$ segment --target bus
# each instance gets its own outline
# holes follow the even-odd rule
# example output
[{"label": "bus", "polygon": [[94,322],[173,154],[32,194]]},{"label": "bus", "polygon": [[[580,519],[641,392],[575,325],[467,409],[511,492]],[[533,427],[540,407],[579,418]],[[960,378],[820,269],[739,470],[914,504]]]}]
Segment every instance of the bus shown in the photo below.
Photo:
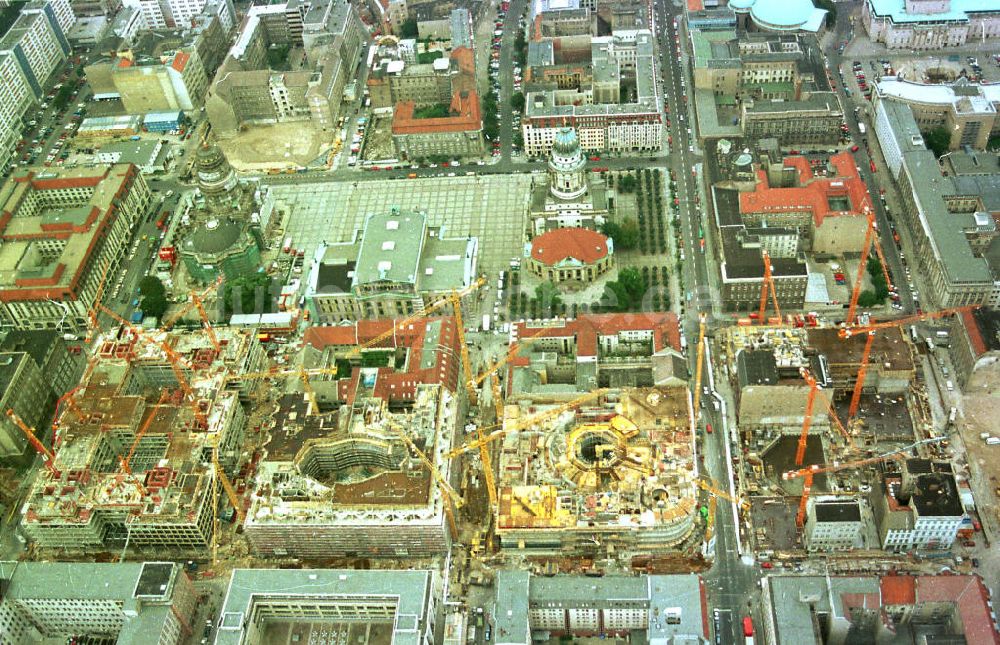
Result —
[{"label": "bus", "polygon": [[742,623],[743,629],[743,633],[745,641],[745,645],[752,645],[754,641],[753,638],[753,624],[751,616],[745,616]]}]

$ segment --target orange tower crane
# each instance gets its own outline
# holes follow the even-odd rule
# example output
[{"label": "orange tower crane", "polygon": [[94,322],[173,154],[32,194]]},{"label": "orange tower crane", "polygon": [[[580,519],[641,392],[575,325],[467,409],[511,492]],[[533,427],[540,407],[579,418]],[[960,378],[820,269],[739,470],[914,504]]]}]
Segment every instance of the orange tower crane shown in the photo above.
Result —
[{"label": "orange tower crane", "polygon": [[12,420],[25,435],[28,441],[38,453],[42,455],[45,467],[52,473],[55,478],[59,478],[60,472],[55,466],[55,456],[38,438],[33,431],[10,407],[5,414]]},{"label": "orange tower crane", "polygon": [[849,408],[848,423],[853,420],[857,412],[863,387],[865,382],[870,355],[875,335],[878,331],[921,321],[940,318],[976,309],[978,305],[953,308],[948,308],[893,320],[880,322],[862,326],[850,326],[842,328],[838,331],[838,335],[843,339],[849,338],[853,335],[861,333],[868,334],[862,355],[859,369]]},{"label": "orange tower crane", "polygon": [[859,261],[858,269],[849,305],[846,324],[850,325],[854,323],[856,310],[861,290],[861,286],[866,268],[868,258],[872,247],[875,230],[875,219],[874,212],[866,206],[867,226],[862,251]]},{"label": "orange tower crane", "polygon": [[939,442],[948,439],[948,434],[918,441],[898,449],[867,458],[824,466],[815,465],[807,468],[789,471],[781,476],[785,481],[797,478],[803,478],[803,493],[801,497],[795,523],[800,529],[804,526],[808,500],[814,476],[820,474],[830,473],[852,468],[856,468],[880,462],[890,458],[894,458],[914,448],[927,444]]},{"label": "orange tower crane", "polygon": [[217,353],[221,350],[221,346],[204,307],[202,300],[197,294],[191,292],[191,297],[194,302],[203,323],[204,328],[214,348]]},{"label": "orange tower crane", "polygon": [[775,317],[780,319],[781,315],[780,308],[773,279],[772,271],[773,271],[769,254],[766,249],[762,251],[762,257],[764,268],[764,274],[761,288],[761,292],[758,311],[758,316],[759,324],[764,324],[765,320],[764,315],[765,314],[769,291],[775,310]]},{"label": "orange tower crane", "polygon": [[478,387],[497,370],[505,365],[515,358],[520,350],[522,348],[545,337],[541,335],[549,328],[542,327],[533,334],[519,340],[510,346],[508,352],[492,363],[478,375],[472,379],[473,386]]},{"label": "orange tower crane", "polygon": [[97,310],[102,304],[105,285],[109,270],[111,266],[111,262],[109,259],[105,264],[103,271],[96,289],[93,303],[88,312],[89,323],[88,331],[85,340],[88,344],[92,340],[93,335],[98,328]]},{"label": "orange tower crane", "polygon": [[195,395],[183,371],[181,358],[174,349],[167,344],[148,337],[145,333],[105,306],[101,305],[100,308],[128,330],[138,339],[148,344],[156,345],[163,352],[179,385],[192,407],[196,422],[203,427],[207,425],[207,418],[199,406]]},{"label": "orange tower crane", "polygon": [[[855,385],[850,402],[848,414],[848,425],[854,420],[858,409],[862,392],[866,378],[868,364],[876,332],[871,329],[867,334]],[[795,465],[802,465],[798,463]]]},{"label": "orange tower crane", "polygon": [[810,387],[807,397],[801,433],[798,442],[795,458],[795,466],[801,466],[803,462],[806,450],[808,438],[808,434],[812,423],[813,411],[816,397],[819,387],[815,378],[805,368],[801,368],[801,373],[802,377]]}]

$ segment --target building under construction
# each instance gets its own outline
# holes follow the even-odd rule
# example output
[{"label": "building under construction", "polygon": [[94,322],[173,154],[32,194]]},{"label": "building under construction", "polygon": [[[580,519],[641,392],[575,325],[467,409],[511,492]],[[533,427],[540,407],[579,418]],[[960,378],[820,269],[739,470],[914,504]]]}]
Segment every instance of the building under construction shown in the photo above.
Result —
[{"label": "building under construction", "polygon": [[228,377],[232,372],[259,367],[264,355],[253,333],[217,329],[210,338],[186,333],[161,332],[145,334],[126,328],[95,339],[95,349],[82,384],[63,401],[57,424],[54,458],[46,460],[48,468],[40,472],[27,497],[23,523],[24,534],[39,547],[77,551],[103,550],[119,548],[201,550],[211,544],[213,520],[220,495],[220,469],[233,473],[242,461],[246,416],[239,399],[239,382]]},{"label": "building under construction", "polygon": [[[450,545],[449,513],[456,494],[447,483],[451,469],[443,454],[449,450],[458,419],[457,401],[449,390],[438,384],[418,384],[412,406],[389,408],[388,400],[374,395],[379,368],[364,368],[357,375],[357,388],[350,402],[327,414],[309,414],[308,405],[299,395],[288,395],[279,400],[257,475],[256,492],[245,522],[245,535],[258,555],[308,558],[425,556],[444,552]],[[431,473],[427,463],[435,464],[436,475]]]},{"label": "building under construction", "polygon": [[507,431],[501,440],[498,489],[500,495],[496,527],[502,548],[537,553],[592,554],[596,551],[644,553],[664,552],[679,546],[693,531],[697,512],[696,464],[690,391],[684,386],[671,387],[610,390],[585,404],[546,417],[542,422],[530,423],[530,418],[552,407],[537,402],[506,406],[504,424]]}]

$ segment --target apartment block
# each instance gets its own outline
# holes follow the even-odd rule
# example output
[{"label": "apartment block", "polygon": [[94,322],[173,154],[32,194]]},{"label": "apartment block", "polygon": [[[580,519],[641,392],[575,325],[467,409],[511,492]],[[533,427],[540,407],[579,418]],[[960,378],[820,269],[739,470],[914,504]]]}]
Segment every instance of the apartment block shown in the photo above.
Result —
[{"label": "apartment block", "polygon": [[887,0],[865,0],[862,4],[861,22],[872,41],[885,44],[889,49],[929,50],[961,46],[967,43],[1000,37],[1000,9],[989,0],[909,0],[903,4]]},{"label": "apartment block", "polygon": [[0,631],[6,643],[23,643],[75,639],[83,635],[124,645],[145,645],[149,643],[176,645],[189,641],[200,626],[193,625],[198,592],[179,564],[171,562],[104,563],[14,562],[0,562],[0,586],[4,591],[0,601]]},{"label": "apartment block", "polygon": [[56,10],[61,5],[53,5],[40,0],[34,0],[23,7],[17,19],[0,41],[0,54],[12,54],[35,99],[41,98],[50,79],[70,54],[71,48],[62,27]]},{"label": "apartment block", "polygon": [[1,221],[0,237],[4,242],[0,252],[0,265],[5,267],[5,278],[0,281],[0,317],[9,328],[24,330],[39,329],[85,330],[104,275],[114,275],[122,268],[135,226],[146,215],[151,199],[148,185],[134,166],[116,165],[103,167],[48,170],[44,173],[28,170],[14,172],[0,188],[0,206],[7,215]]},{"label": "apartment block", "polygon": [[530,645],[532,633],[547,632],[559,637],[576,637],[625,638],[639,631],[644,632],[649,643],[659,645],[670,643],[707,641],[708,617],[703,581],[696,575],[607,576],[598,578],[570,575],[547,577],[535,576],[526,571],[503,570],[498,572],[496,583],[497,594],[496,609],[491,618],[498,645]]},{"label": "apartment block", "polygon": [[235,645],[277,642],[291,634],[292,641],[313,642],[330,638],[332,632],[347,642],[371,642],[376,634],[384,635],[387,641],[399,645],[432,645],[435,641],[436,623],[443,593],[441,579],[431,570],[400,571],[317,569],[292,570],[270,569],[235,569],[222,605],[222,620],[215,638],[216,645]]},{"label": "apartment block", "polygon": [[[390,411],[388,400],[377,395],[372,388],[378,384],[380,368],[366,368],[355,377],[359,389],[351,402],[329,413],[306,415],[306,403],[300,395],[283,396],[269,433],[266,459],[258,465],[255,496],[248,511],[244,532],[253,550],[262,557],[328,558],[335,557],[419,558],[443,553],[451,546],[450,519],[456,511],[450,481],[454,475],[450,460],[442,456],[452,448],[452,439],[459,421],[457,399],[445,388],[436,384],[417,384],[413,404]],[[422,446],[422,451],[437,467],[439,477],[432,476],[425,466],[412,455],[412,445]]]},{"label": "apartment block", "polygon": [[427,215],[422,212],[409,212],[393,209],[387,212],[370,214],[352,242],[322,245],[317,250],[304,295],[306,304],[316,322],[328,323],[366,318],[380,318],[410,315],[453,291],[465,289],[475,281],[478,256],[478,238],[468,236],[459,238],[444,237],[441,229],[429,226]]},{"label": "apartment block", "polygon": [[[657,83],[657,59],[652,32],[641,29],[589,39],[582,60],[563,60],[569,56],[553,44],[537,45],[535,55],[529,57],[530,72],[526,74],[526,106],[522,129],[525,153],[530,157],[547,157],[561,128],[574,127],[583,149],[589,151],[646,152],[660,151],[663,141],[663,103]],[[634,83],[635,98],[626,102],[622,98],[622,86]],[[570,70],[563,66],[572,63]]]},{"label": "apartment block", "polygon": [[[202,12],[207,2],[206,0],[121,0],[122,6],[136,8],[141,12],[145,29],[168,29],[181,28]],[[224,0],[230,7],[229,16],[235,16],[235,11],[231,11],[231,0]]]}]

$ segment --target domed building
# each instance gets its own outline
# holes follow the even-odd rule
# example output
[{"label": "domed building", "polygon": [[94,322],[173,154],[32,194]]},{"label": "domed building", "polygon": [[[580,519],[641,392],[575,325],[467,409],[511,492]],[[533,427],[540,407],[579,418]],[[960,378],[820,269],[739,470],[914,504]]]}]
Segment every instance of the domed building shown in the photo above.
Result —
[{"label": "domed building", "polygon": [[223,273],[227,279],[234,279],[257,271],[260,265],[260,238],[251,225],[251,216],[254,206],[254,192],[252,187],[241,183],[219,147],[213,144],[205,144],[197,151],[196,172],[198,187],[203,203],[191,213],[193,221],[190,230],[179,245],[179,254],[192,279],[202,283],[210,283]]},{"label": "domed building", "polygon": [[595,231],[584,228],[560,228],[539,235],[526,245],[525,252],[528,271],[541,279],[557,284],[565,282],[580,282],[589,283],[608,273],[613,268],[613,240]]},{"label": "domed building", "polygon": [[811,0],[730,0],[729,7],[735,11],[738,21],[745,28],[755,27],[761,31],[774,32],[795,32],[800,31],[816,33],[822,29],[827,14],[826,10],[816,8]]},{"label": "domed building", "polygon": [[551,150],[547,170],[546,182],[533,188],[530,216],[534,224],[534,235],[558,228],[582,227],[597,228],[609,212],[606,186],[599,176],[588,172],[586,165],[587,160],[583,152],[575,128],[565,127],[557,131]]}]

